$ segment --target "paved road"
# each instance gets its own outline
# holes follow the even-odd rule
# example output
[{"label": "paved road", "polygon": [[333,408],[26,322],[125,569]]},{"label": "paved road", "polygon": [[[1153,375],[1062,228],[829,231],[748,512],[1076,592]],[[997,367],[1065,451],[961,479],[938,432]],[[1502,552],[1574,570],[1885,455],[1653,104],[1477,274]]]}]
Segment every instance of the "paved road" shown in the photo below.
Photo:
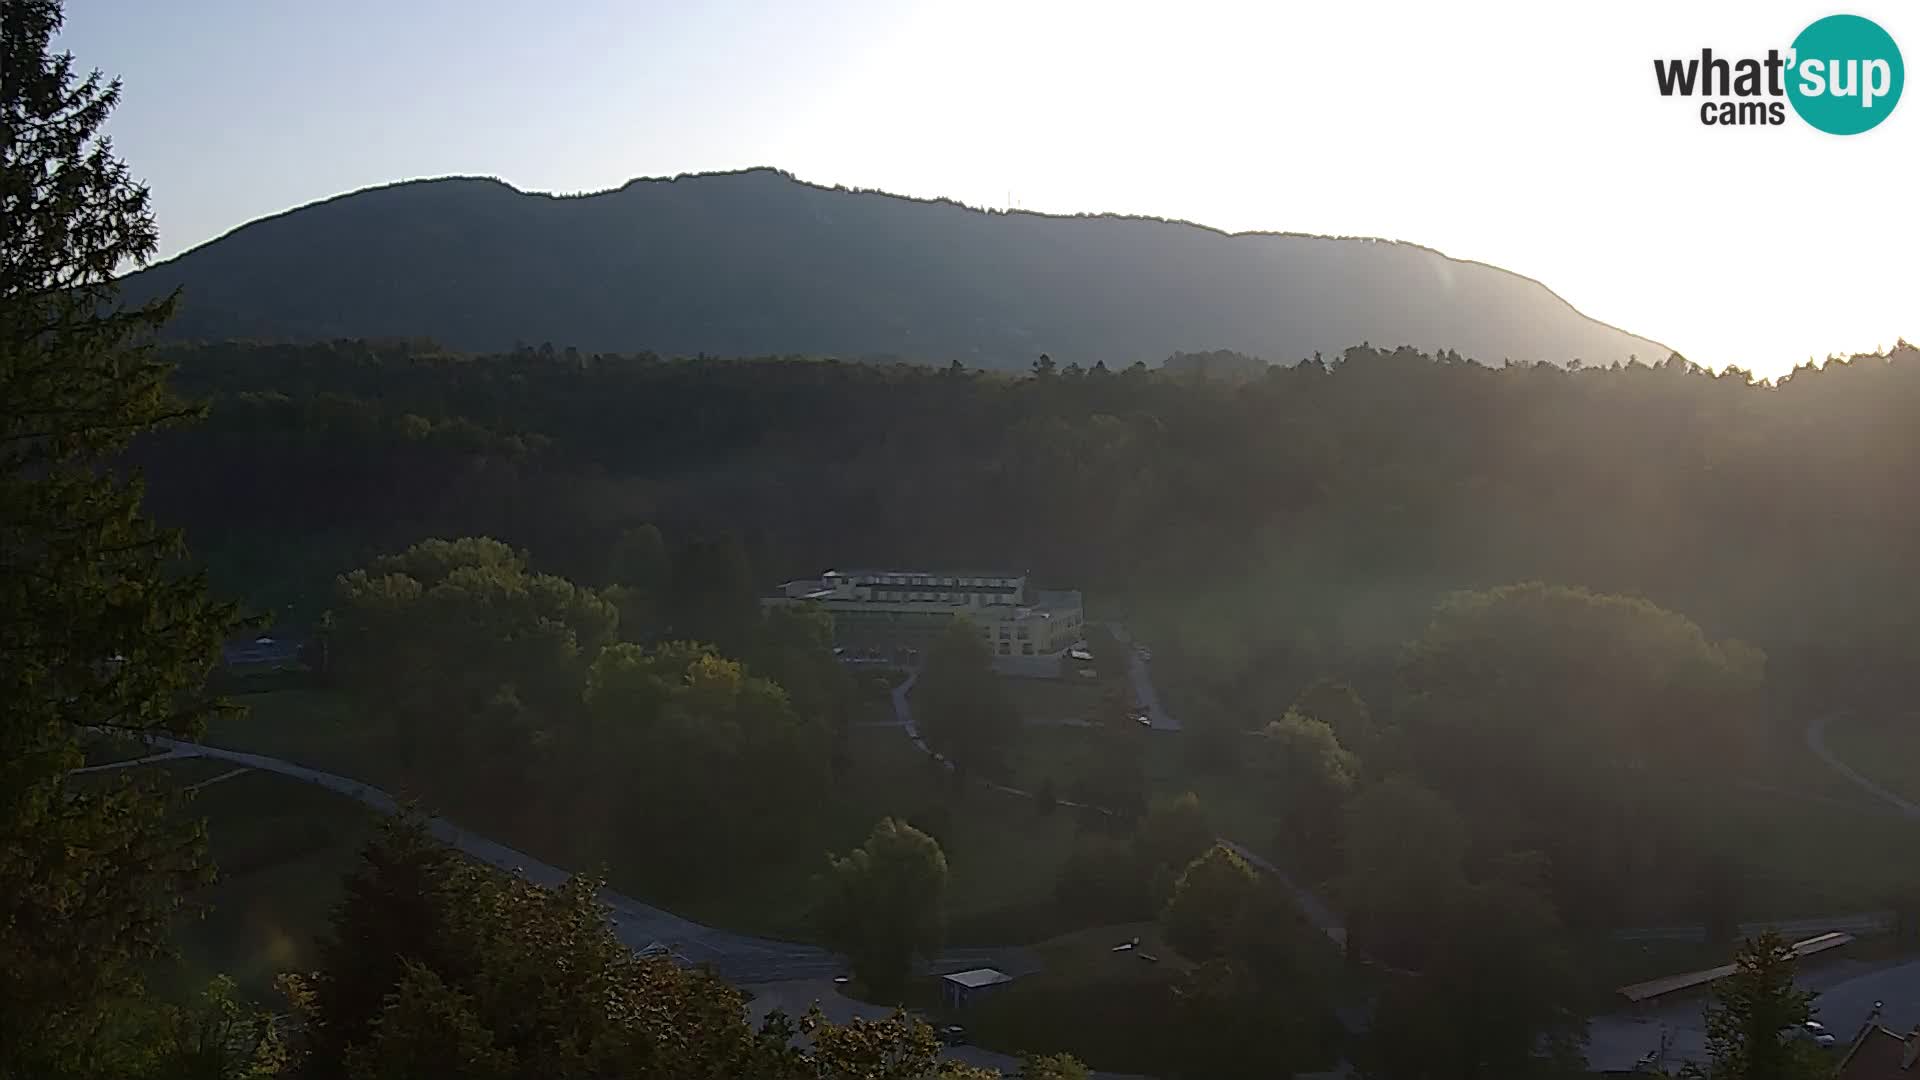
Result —
[{"label": "paved road", "polygon": [[1810,750],[1831,768],[1868,794],[1885,803],[1909,818],[1920,820],[1920,806],[1889,791],[1863,776],[1832,753],[1825,743],[1825,733],[1831,717],[1823,715],[1809,723],[1806,732],[1806,742]]},{"label": "paved road", "polygon": [[[1843,1047],[1869,1018],[1877,1001],[1883,1004],[1878,1022],[1901,1033],[1920,1023],[1920,960],[1894,964],[1877,964],[1843,960],[1817,965],[1795,980],[1801,988],[1819,992],[1813,1004],[1816,1018],[1827,1026]],[[1704,1001],[1697,999],[1656,1007],[1638,1013],[1594,1017],[1590,1023],[1587,1057],[1591,1068],[1603,1071],[1627,1070],[1649,1053],[1657,1053],[1665,1040],[1667,1049],[1660,1064],[1669,1069],[1688,1061],[1705,1062]]]},{"label": "paved road", "polygon": [[[845,962],[825,948],[740,934],[705,926],[606,888],[600,898],[610,907],[610,920],[621,939],[639,952],[664,952],[692,964],[710,964],[719,976],[737,984],[828,977],[844,973]],[[206,757],[306,781],[343,794],[387,815],[400,808],[393,796],[370,784],[267,756],[156,737],[151,742],[169,749],[163,757]],[[549,888],[564,882],[571,874],[439,817],[426,822],[434,837],[479,860]],[[932,968],[939,972],[991,964],[1016,969],[1033,965],[1029,955],[1018,949],[949,950]]]},{"label": "paved road", "polygon": [[1132,644],[1130,633],[1121,622],[1108,622],[1107,626],[1110,632],[1127,650],[1128,671],[1134,690],[1137,703],[1149,717],[1153,730],[1181,731],[1181,723],[1165,709],[1151,679],[1148,662],[1142,659]]}]

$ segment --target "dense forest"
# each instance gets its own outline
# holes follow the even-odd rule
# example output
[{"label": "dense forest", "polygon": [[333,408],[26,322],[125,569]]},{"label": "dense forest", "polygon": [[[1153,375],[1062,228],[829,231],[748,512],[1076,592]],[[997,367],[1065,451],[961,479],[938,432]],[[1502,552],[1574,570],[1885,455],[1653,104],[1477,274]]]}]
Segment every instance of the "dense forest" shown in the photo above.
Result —
[{"label": "dense forest", "polygon": [[1611,368],[1485,367],[1457,357],[1355,347],[1330,363],[1279,368],[1240,386],[1068,363],[1014,378],[965,370],[779,359],[676,360],[548,348],[470,357],[420,342],[339,342],[308,345],[199,345],[168,348],[178,390],[213,403],[205,424],[148,438],[136,448],[157,514],[182,526],[223,585],[263,607],[316,616],[336,573],[425,536],[492,535],[529,550],[544,569],[591,583],[621,529],[653,522],[675,537],[732,534],[744,540],[759,586],[836,564],[1008,564],[1092,592],[1096,602],[1160,628],[1196,680],[1223,692],[1260,679],[1307,681],[1324,666],[1376,683],[1446,592],[1535,579],[1642,597],[1766,651],[1775,683],[1857,698],[1906,680],[1920,584],[1904,567],[1920,536],[1920,435],[1920,355],[1912,347],[1802,368],[1770,385],[1735,369],[1715,376],[1679,360]]},{"label": "dense forest", "polygon": [[[1091,710],[1084,758],[1044,788],[1102,806],[1061,866],[1054,907],[999,932],[1157,918],[1199,969],[1176,986],[1208,1037],[1164,1035],[1178,1071],[1219,1052],[1218,1073],[1326,1062],[1333,995],[1295,908],[1211,839],[1208,811],[1234,805],[1238,828],[1335,898],[1351,955],[1426,974],[1377,997],[1371,1037],[1344,1050],[1377,1076],[1418,1075],[1423,1054],[1550,1074],[1578,1051],[1586,998],[1568,943],[1615,928],[1691,918],[1721,936],[1742,918],[1835,901],[1913,906],[1916,882],[1865,832],[1839,857],[1886,864],[1844,888],[1777,864],[1761,843],[1794,806],[1762,797],[1816,712],[1897,712],[1911,696],[1918,584],[1903,570],[1920,518],[1903,493],[1920,481],[1920,353],[1910,347],[1803,368],[1773,384],[1684,362],[1569,370],[1356,347],[1334,359],[1228,379],[1037,359],[1025,375],[781,358],[676,360],[543,348],[463,356],[420,341],[170,346],[178,390],[212,403],[205,423],[152,436],[135,449],[156,512],[183,527],[224,588],[306,630],[324,609],[332,678],[390,727],[396,761],[439,747],[422,787],[437,801],[537,835],[634,837],[648,857],[625,875],[667,901],[715,873],[743,875],[809,836],[805,806],[867,769],[845,758],[850,687],[826,658],[827,623],[755,613],[754,591],[831,564],[1007,564],[1073,587],[1156,641],[1170,694],[1187,717],[1186,774],[1210,803],[1155,797],[1149,748],[1123,698]],[[936,650],[916,699],[930,740],[969,775],[1010,780],[1031,747],[969,633]],[[957,793],[915,812],[926,833],[883,824],[840,868],[899,858],[918,882],[945,879],[937,839],[968,806]],[[858,908],[826,931],[851,956],[907,956],[928,933],[904,927],[880,945],[833,927],[876,925]],[[1441,1033],[1501,1016],[1515,1036],[1461,1048]],[[1302,1025],[1282,1036],[1253,1019],[1281,1003]],[[1496,1003],[1474,993],[1488,981],[1528,989]]]},{"label": "dense forest", "polygon": [[252,223],[126,280],[130,300],[184,292],[169,334],[180,338],[289,340],[426,335],[463,351],[493,351],[547,339],[599,350],[648,348],[667,354],[753,355],[772,351],[1022,370],[1041,348],[1082,364],[1154,362],[1179,348],[1226,347],[1288,363],[1364,340],[1441,344],[1490,362],[1658,359],[1667,349],[1582,315],[1536,280],[1410,244],[1361,238],[1224,233],[1188,223],[1101,215],[1062,216],[974,209],[953,203],[815,186],[769,169],[633,181],[616,190],[568,197],[522,192],[491,178],[450,178],[409,182],[347,194]]}]

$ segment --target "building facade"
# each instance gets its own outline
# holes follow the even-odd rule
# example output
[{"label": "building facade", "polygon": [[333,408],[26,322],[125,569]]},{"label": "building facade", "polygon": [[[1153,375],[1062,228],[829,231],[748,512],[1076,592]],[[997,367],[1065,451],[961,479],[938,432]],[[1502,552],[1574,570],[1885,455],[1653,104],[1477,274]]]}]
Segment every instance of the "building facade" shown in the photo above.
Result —
[{"label": "building facade", "polygon": [[831,570],[814,579],[792,580],[761,602],[766,605],[816,603],[833,616],[836,645],[857,656],[926,648],[957,617],[974,625],[996,658],[1056,657],[1081,640],[1085,628],[1082,601],[1078,590],[1032,590],[1024,572],[992,571]]}]

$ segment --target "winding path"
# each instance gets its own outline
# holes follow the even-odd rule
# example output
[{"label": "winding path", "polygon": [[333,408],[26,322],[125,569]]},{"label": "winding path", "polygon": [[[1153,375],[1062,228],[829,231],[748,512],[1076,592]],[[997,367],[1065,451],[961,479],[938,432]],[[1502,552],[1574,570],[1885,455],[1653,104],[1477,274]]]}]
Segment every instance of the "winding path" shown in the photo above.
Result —
[{"label": "winding path", "polygon": [[[834,1020],[890,1015],[892,1009],[862,1004],[840,994],[832,979],[847,967],[837,955],[816,946],[744,935],[705,926],[605,888],[599,897],[609,908],[609,920],[621,940],[642,955],[667,955],[680,962],[709,965],[720,978],[758,991],[748,1015],[761,1020],[770,1007],[784,1007],[797,1017],[816,1001]],[[163,753],[74,770],[92,773],[184,758],[220,759],[237,767],[202,784],[220,782],[255,768],[322,786],[391,816],[401,804],[382,789],[359,781],[267,756],[149,735],[148,744],[165,748]],[[556,887],[572,874],[435,816],[426,822],[432,836],[472,857],[544,887]],[[1035,965],[1024,949],[948,949],[931,967],[936,973],[990,965],[1014,972],[1032,970]],[[1008,1078],[1018,1074],[1020,1059],[970,1045],[943,1049],[942,1057],[997,1068]],[[1121,1074],[1094,1073],[1101,1080],[1145,1080]]]},{"label": "winding path", "polygon": [[[724,980],[741,985],[789,980],[829,978],[845,972],[845,962],[835,954],[818,946],[751,936],[706,926],[605,888],[599,898],[610,907],[609,919],[621,940],[642,954],[666,954],[687,963],[710,965]],[[392,795],[367,783],[267,756],[154,736],[149,741],[168,750],[156,758],[202,757],[286,776],[330,789],[390,816],[402,807]],[[433,836],[472,857],[540,885],[554,887],[571,878],[571,873],[435,816],[425,823]],[[1020,950],[970,949],[945,952],[934,966],[935,971],[995,964],[1022,966]]]},{"label": "winding path", "polygon": [[1889,791],[1862,775],[1837,757],[1826,745],[1825,733],[1832,716],[1820,716],[1810,722],[1806,730],[1806,742],[1809,749],[1831,768],[1866,793],[1894,808],[1909,819],[1920,820],[1920,805]]}]

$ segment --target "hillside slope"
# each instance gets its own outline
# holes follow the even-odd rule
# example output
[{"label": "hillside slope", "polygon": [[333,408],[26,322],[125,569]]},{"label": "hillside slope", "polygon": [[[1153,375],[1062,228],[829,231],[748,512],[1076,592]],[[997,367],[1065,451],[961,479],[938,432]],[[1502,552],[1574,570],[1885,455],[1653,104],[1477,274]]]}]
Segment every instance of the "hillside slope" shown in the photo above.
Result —
[{"label": "hillside slope", "polygon": [[495,180],[456,178],[409,182],[349,194],[261,220],[126,279],[132,299],[185,289],[173,337],[291,339],[428,336],[460,350],[489,350],[545,341],[591,350],[752,355],[796,353],[1024,368],[1043,350],[1060,362],[1157,363],[1176,350],[1231,349],[1283,363],[1361,343],[1450,348],[1484,362],[1661,360],[1668,349],[1583,316],[1537,281],[1405,243],[1274,234],[1229,235],[1190,224],[1148,219],[988,212],[953,204],[818,187],[761,169],[630,183],[617,190],[573,198],[524,193]]}]

